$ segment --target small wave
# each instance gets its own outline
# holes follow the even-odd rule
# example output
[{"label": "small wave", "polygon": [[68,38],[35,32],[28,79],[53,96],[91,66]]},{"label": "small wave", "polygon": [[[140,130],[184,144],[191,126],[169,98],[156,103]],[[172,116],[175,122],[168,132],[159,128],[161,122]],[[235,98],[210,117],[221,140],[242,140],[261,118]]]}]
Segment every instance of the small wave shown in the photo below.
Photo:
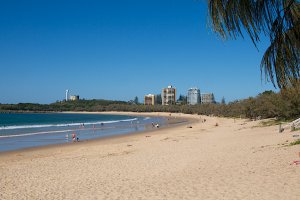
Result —
[{"label": "small wave", "polygon": [[24,125],[8,126],[4,126],[0,127],[0,130],[7,130],[22,129],[26,129],[41,128],[58,127],[78,126],[79,126],[83,125],[81,124],[88,125],[106,124],[109,124],[121,122],[127,122],[139,120],[137,118],[133,118],[131,119],[119,120],[111,121],[107,121],[89,122],[76,123],[60,124],[49,124],[31,125]]},{"label": "small wave", "polygon": [[55,133],[70,132],[75,130],[58,130],[56,131],[46,131],[42,132],[28,133],[19,134],[9,135],[0,135],[0,138],[6,138],[17,137],[28,136],[37,135],[44,134]]}]

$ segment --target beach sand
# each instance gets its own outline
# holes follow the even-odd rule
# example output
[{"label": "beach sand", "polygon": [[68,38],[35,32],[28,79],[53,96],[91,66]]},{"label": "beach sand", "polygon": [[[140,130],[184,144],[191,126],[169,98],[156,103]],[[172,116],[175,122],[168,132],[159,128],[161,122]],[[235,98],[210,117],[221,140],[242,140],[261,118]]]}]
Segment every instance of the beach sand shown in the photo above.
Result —
[{"label": "beach sand", "polygon": [[[232,200],[236,199],[263,200],[277,199],[300,200],[300,165],[290,164],[295,160],[299,160],[300,145],[288,146],[289,143],[298,139],[292,136],[300,133],[287,131],[278,134],[278,126],[260,127],[258,121],[238,120],[194,115],[172,114],[172,117],[184,117],[189,119],[191,123],[143,133],[64,145],[58,145],[4,153],[0,153],[0,199],[131,199],[168,199],[172,200],[181,199],[225,199]],[[148,115],[170,116],[166,113],[153,113]],[[202,122],[205,117],[206,122]]]}]

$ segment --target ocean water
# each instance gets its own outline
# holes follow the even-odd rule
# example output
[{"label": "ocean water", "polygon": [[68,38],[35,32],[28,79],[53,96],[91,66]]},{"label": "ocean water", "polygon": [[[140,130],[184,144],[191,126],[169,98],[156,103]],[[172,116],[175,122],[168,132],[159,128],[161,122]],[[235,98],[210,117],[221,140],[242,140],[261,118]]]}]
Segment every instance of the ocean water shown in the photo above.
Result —
[{"label": "ocean water", "polygon": [[87,114],[77,114],[55,113],[12,113],[6,114],[0,114],[0,151],[7,151],[46,145],[68,143],[73,142],[72,137],[74,133],[80,142],[81,141],[110,136],[142,131],[152,127],[152,123],[159,123],[162,127],[165,123],[165,119],[160,117],[137,117],[121,115]]}]

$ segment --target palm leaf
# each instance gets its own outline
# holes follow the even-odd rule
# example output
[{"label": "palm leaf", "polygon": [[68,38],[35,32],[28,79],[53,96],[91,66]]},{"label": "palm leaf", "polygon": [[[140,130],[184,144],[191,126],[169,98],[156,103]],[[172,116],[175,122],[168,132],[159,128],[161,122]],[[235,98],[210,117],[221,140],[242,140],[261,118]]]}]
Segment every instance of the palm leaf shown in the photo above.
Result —
[{"label": "palm leaf", "polygon": [[276,84],[281,88],[292,84],[294,79],[300,79],[299,69],[300,29],[299,25],[300,13],[300,6],[299,1],[295,0],[208,0],[209,15],[213,30],[220,35],[223,39],[232,38],[237,39],[238,36],[244,37],[243,34],[244,29],[250,37],[254,45],[257,47],[257,43],[260,41],[261,33],[270,38],[270,45],[264,54],[261,63],[261,71],[264,72],[266,80],[270,80],[276,88]]}]

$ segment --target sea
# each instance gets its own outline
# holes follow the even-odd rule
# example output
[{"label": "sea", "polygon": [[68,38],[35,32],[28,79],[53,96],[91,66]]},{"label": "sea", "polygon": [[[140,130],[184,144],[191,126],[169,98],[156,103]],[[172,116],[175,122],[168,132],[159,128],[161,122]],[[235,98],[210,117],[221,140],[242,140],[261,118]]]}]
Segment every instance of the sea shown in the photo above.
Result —
[{"label": "sea", "polygon": [[161,117],[150,117],[132,116],[120,115],[98,114],[49,113],[0,113],[0,152],[9,151],[33,147],[55,144],[71,143],[78,140],[79,142],[93,139],[138,132],[153,128],[152,124],[158,124],[163,127],[166,123],[166,120]]}]

